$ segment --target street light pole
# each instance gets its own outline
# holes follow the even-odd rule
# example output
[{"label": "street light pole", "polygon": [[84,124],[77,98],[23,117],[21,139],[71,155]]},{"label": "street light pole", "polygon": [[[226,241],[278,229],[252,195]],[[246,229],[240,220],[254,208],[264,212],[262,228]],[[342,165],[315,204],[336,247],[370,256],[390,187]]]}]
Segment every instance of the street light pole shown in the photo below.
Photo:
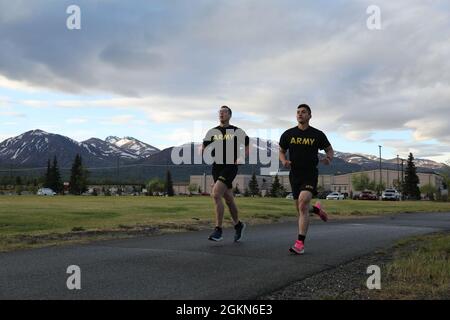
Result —
[{"label": "street light pole", "polygon": [[382,165],[381,154],[381,150],[382,146],[380,144],[379,146],[379,152],[380,164],[379,162],[380,177],[379,184],[381,190],[382,180]]},{"label": "street light pole", "polygon": [[404,159],[401,159],[401,166],[402,176],[401,193],[401,197],[403,201],[404,199],[404,194],[405,190],[404,185]]}]

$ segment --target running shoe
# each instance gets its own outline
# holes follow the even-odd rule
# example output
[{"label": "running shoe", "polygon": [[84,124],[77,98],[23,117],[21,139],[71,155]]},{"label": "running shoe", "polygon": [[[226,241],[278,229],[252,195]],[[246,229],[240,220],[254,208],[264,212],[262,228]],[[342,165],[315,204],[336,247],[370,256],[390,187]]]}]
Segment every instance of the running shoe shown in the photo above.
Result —
[{"label": "running shoe", "polygon": [[235,228],[235,232],[234,241],[236,242],[240,242],[243,238],[244,232],[246,228],[246,224],[241,222],[240,222],[233,228]]},{"label": "running shoe", "polygon": [[303,241],[297,240],[296,240],[295,244],[288,250],[291,252],[299,255],[304,254],[304,245]]},{"label": "running shoe", "polygon": [[325,222],[329,221],[328,220],[328,216],[326,212],[321,208],[321,206],[320,202],[317,202],[313,207],[317,208],[318,210],[318,212],[314,212]]},{"label": "running shoe", "polygon": [[222,230],[223,229],[216,227],[209,237],[208,239],[212,241],[216,241],[216,242],[224,240],[223,239],[222,234]]}]

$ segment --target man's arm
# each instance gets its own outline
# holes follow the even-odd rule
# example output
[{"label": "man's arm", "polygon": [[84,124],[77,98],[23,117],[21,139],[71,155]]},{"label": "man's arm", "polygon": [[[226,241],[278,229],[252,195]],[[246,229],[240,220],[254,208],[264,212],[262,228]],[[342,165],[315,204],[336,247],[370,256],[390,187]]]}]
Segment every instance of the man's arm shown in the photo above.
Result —
[{"label": "man's arm", "polygon": [[291,161],[287,160],[286,155],[286,153],[287,151],[280,147],[279,150],[279,158],[284,167],[289,168],[290,168],[291,164]]},{"label": "man's arm", "polygon": [[324,163],[325,165],[329,165],[333,159],[334,157],[334,151],[331,145],[329,147],[325,148],[326,157],[320,162]]}]

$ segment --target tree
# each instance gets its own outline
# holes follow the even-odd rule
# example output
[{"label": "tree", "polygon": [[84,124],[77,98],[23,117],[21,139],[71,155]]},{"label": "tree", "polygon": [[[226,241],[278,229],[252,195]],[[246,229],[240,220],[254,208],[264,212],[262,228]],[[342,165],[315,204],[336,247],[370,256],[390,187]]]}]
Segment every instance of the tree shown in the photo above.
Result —
[{"label": "tree", "polygon": [[190,194],[191,194],[198,191],[199,187],[197,184],[193,183],[191,183],[190,185],[189,183],[188,190]]},{"label": "tree", "polygon": [[233,193],[236,194],[241,194],[241,192],[239,188],[238,189],[238,185],[237,184],[233,190]]},{"label": "tree", "polygon": [[371,189],[377,191],[377,194],[380,195],[381,195],[382,192],[386,189],[386,185],[385,182],[381,182],[383,183],[374,183],[374,187],[375,188]]},{"label": "tree", "polygon": [[60,173],[58,166],[57,159],[55,155],[53,161],[53,165],[51,168],[51,172],[52,182],[51,189],[57,193],[62,193],[64,188]]},{"label": "tree", "polygon": [[412,153],[410,153],[408,159],[405,173],[404,194],[407,198],[411,199],[420,200],[420,191],[418,186],[419,182],[419,179],[417,175],[416,168],[414,162],[414,158]]},{"label": "tree", "polygon": [[396,190],[400,192],[403,192],[403,185],[401,181],[395,180],[394,179],[393,185]]},{"label": "tree", "polygon": [[259,189],[259,188],[255,173],[254,174],[253,172],[252,177],[249,183],[249,191],[251,196],[256,196],[260,194]]},{"label": "tree", "polygon": [[169,170],[168,169],[166,175],[165,188],[165,192],[169,197],[173,197],[174,196],[174,192],[172,179],[171,174]]},{"label": "tree", "polygon": [[74,195],[80,195],[85,192],[87,191],[87,177],[88,173],[84,168],[82,164],[82,160],[81,155],[77,154],[73,163],[71,170],[71,175],[70,179],[69,192]]},{"label": "tree", "polygon": [[24,190],[24,188],[21,184],[17,184],[15,188],[15,191],[17,195],[21,195]]},{"label": "tree", "polygon": [[[443,189],[448,191],[450,188],[450,160],[448,160],[445,165],[441,172],[441,175],[443,179]],[[443,200],[447,200],[448,196],[447,194],[447,197],[443,197],[442,201]]]},{"label": "tree", "polygon": [[158,178],[153,178],[155,179],[150,180],[147,185],[147,190],[150,195],[154,194],[155,193],[163,192],[165,188],[165,182]]},{"label": "tree", "polygon": [[437,188],[434,186],[430,184],[426,184],[420,188],[420,192],[423,194],[425,194],[428,199],[431,200],[435,201],[435,194],[439,193],[438,192]]},{"label": "tree", "polygon": [[44,182],[43,186],[46,188],[50,188],[51,184],[51,164],[50,159],[48,159],[47,166],[47,170],[45,175]]},{"label": "tree", "polygon": [[278,175],[275,175],[270,192],[270,196],[273,197],[279,197],[281,196],[282,186],[279,180]]},{"label": "tree", "polygon": [[367,174],[361,173],[362,174],[354,175],[352,177],[352,181],[353,189],[357,191],[372,190],[376,189],[375,188],[375,183],[371,184],[369,176]]}]

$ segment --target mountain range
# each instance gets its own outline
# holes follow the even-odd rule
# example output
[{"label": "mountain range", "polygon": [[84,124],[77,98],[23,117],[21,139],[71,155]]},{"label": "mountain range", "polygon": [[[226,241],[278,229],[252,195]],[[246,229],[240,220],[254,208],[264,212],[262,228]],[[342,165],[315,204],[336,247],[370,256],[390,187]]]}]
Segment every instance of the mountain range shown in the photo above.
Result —
[{"label": "mountain range", "polygon": [[[24,133],[18,136],[7,139],[0,143],[0,170],[0,174],[17,170],[26,175],[41,175],[49,160],[56,156],[63,175],[68,173],[76,154],[80,154],[83,160],[83,164],[88,168],[93,178],[106,180],[131,181],[145,181],[153,177],[164,177],[166,170],[170,169],[175,181],[189,181],[189,176],[193,174],[200,174],[211,171],[206,164],[192,165],[173,165],[171,155],[173,147],[162,150],[132,137],[123,137],[109,136],[103,140],[95,137],[79,142],[65,136],[46,132],[42,130],[36,129]],[[379,158],[375,156],[357,153],[347,153],[335,151],[335,159],[331,166],[318,165],[321,174],[336,174],[366,170],[379,169]],[[444,164],[425,159],[414,159],[419,171],[434,171],[443,168]],[[275,142],[268,142],[257,138],[251,140],[254,147],[265,150],[265,145],[269,149],[268,153],[279,145]],[[260,165],[241,165],[240,173],[247,174],[259,171]],[[382,159],[382,168],[397,169],[397,158],[392,159]],[[187,143],[192,149],[192,156],[199,143]]]}]

